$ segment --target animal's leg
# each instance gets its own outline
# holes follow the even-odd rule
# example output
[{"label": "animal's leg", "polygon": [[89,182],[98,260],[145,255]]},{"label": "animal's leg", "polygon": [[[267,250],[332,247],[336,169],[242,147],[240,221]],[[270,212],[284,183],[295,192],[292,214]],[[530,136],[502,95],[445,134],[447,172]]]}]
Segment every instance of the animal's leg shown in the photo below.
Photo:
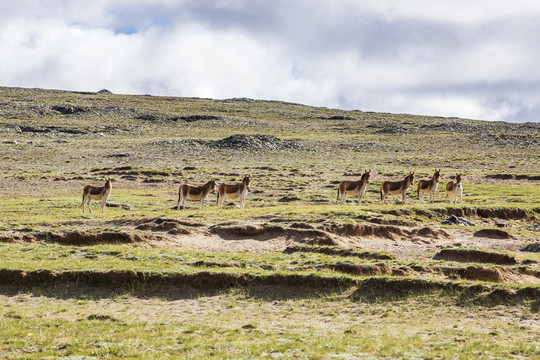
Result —
[{"label": "animal's leg", "polygon": [[218,209],[222,209],[223,196],[220,196],[218,191],[217,200],[217,205]]},{"label": "animal's leg", "polygon": [[182,199],[181,192],[180,192],[177,204],[177,210],[180,210],[181,200]]},{"label": "animal's leg", "polygon": [[186,198],[183,194],[182,192],[180,195],[179,201],[178,210],[183,209],[185,209],[185,202]]}]

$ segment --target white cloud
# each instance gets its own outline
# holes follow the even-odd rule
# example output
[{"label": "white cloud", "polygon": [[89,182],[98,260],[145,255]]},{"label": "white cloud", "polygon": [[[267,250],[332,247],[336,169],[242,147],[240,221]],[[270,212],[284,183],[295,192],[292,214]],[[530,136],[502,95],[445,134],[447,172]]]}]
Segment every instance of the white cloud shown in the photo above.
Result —
[{"label": "white cloud", "polygon": [[323,106],[380,111],[466,117],[490,120],[540,121],[540,69],[535,62],[540,56],[538,22],[540,15],[540,3],[529,1],[508,2],[498,1],[432,1],[278,0],[274,1],[248,0],[157,0],[150,3],[142,0],[100,0],[92,1],[40,0],[11,0],[0,3],[0,85],[85,90],[109,89],[119,93],[212,97],[247,97],[283,100]]}]

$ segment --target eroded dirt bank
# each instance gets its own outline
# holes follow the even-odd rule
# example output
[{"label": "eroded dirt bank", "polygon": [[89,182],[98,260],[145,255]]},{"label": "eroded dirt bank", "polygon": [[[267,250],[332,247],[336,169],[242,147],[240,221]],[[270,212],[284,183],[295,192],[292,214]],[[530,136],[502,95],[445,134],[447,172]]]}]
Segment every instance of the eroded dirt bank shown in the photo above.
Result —
[{"label": "eroded dirt bank", "polygon": [[[77,222],[62,224],[65,231],[46,230],[36,231],[8,231],[0,232],[0,242],[11,243],[40,242],[79,246],[85,246],[108,243],[152,247],[168,247],[182,249],[217,252],[256,252],[281,251],[296,244],[339,246],[344,248],[386,252],[402,259],[419,259],[432,256],[441,249],[450,248],[508,251],[518,251],[535,242],[535,239],[523,236],[512,235],[506,230],[494,228],[487,228],[480,231],[471,231],[466,228],[445,228],[397,219],[372,218],[362,221],[344,224],[326,224],[299,222],[295,220],[280,219],[262,222],[251,221],[244,223],[237,221],[215,224],[183,219],[158,217],[158,218],[125,219],[106,222]],[[95,231],[100,226],[108,229],[114,226],[115,230]]]}]

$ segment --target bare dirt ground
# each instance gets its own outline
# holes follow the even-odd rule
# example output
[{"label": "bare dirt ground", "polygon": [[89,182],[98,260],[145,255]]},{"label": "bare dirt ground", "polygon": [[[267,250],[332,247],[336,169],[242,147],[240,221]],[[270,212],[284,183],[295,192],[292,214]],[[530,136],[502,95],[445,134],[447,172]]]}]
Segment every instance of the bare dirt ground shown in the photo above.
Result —
[{"label": "bare dirt ground", "polygon": [[[448,247],[456,247],[475,248],[487,250],[503,250],[518,251],[528,243],[531,239],[498,239],[475,237],[470,232],[461,230],[444,229],[450,236],[442,238],[422,237],[392,239],[372,236],[364,237],[350,237],[332,236],[336,246],[377,251],[384,251],[405,259],[423,258],[429,254],[433,254],[441,248]],[[300,242],[293,237],[284,235],[272,237],[264,236],[258,236],[254,238],[226,239],[218,235],[200,233],[191,235],[168,235],[161,239],[148,242],[149,245],[157,247],[166,247],[215,252],[244,252],[261,253],[275,251],[282,251],[288,247]]]},{"label": "bare dirt ground", "polygon": [[[476,236],[472,231],[463,229],[441,228],[430,226],[399,226],[395,225],[359,224],[352,234],[349,228],[317,228],[308,224],[304,225],[314,229],[297,229],[286,225],[250,224],[240,224],[236,221],[227,226],[218,226],[184,220],[159,218],[155,219],[122,220],[103,223],[96,222],[68,223],[75,231],[60,235],[49,236],[44,232],[35,236],[31,233],[21,233],[16,231],[4,232],[1,237],[3,242],[27,242],[45,240],[66,244],[85,245],[100,243],[123,242],[145,247],[185,249],[206,252],[239,252],[252,253],[281,252],[288,247],[297,244],[322,245],[330,245],[348,248],[387,252],[399,258],[412,259],[430,257],[442,248],[475,248],[485,250],[519,251],[534,239],[517,235],[511,235],[507,238],[499,238],[495,236]],[[92,233],[87,231],[98,224],[113,226],[124,231],[115,234],[107,233]]]}]

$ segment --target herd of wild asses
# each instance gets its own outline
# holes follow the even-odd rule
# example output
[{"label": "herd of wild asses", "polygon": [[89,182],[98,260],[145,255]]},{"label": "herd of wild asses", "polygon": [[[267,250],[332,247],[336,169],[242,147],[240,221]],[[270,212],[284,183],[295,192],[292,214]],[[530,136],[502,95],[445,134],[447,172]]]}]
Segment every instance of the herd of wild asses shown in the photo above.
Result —
[{"label": "herd of wild asses", "polygon": [[[232,199],[240,198],[240,208],[244,208],[246,195],[249,191],[252,178],[250,174],[246,174],[241,182],[232,184],[223,183],[218,186],[214,178],[202,185],[195,185],[184,183],[180,185],[177,209],[185,208],[185,199],[198,200],[203,211],[205,199],[211,191],[217,191],[217,207],[221,209],[224,198],[228,197]],[[357,195],[359,206],[362,202],[362,198],[370,180],[371,170],[365,170],[359,181],[343,181],[338,185],[336,201],[340,204],[344,204],[348,195]],[[83,214],[86,206],[91,213],[90,203],[92,199],[101,201],[103,213],[112,189],[112,179],[107,179],[104,186],[86,185],[83,190],[82,204]],[[414,183],[415,175],[413,170],[402,181],[383,181],[380,188],[381,204],[387,204],[386,200],[387,194],[401,195],[403,205],[406,201],[406,193]],[[423,202],[424,193],[429,195],[429,201],[434,202],[440,179],[440,169],[435,171],[431,178],[418,181],[417,193],[419,201]],[[462,203],[462,174],[458,173],[454,179],[446,184],[446,190],[451,204],[457,202],[457,197]]]}]

